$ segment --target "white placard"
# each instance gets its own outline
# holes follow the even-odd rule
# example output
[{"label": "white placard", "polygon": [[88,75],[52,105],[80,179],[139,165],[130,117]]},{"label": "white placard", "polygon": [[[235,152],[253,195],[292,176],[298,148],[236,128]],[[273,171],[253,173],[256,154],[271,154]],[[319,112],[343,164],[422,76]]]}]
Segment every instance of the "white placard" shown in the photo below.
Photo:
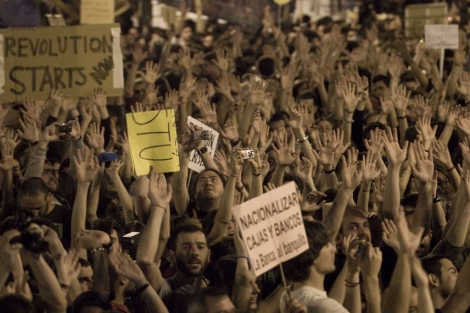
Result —
[{"label": "white placard", "polygon": [[[204,141],[204,146],[208,148],[208,152],[213,159],[216,151],[219,135],[219,133],[210,127],[189,116],[188,115],[187,124],[188,126],[195,125],[200,127],[204,130],[208,130],[210,134],[209,139],[210,140]],[[190,155],[189,169],[199,173],[203,171],[205,167],[202,160],[200,156],[197,152],[193,150]]]},{"label": "white placard", "polygon": [[309,248],[296,189],[295,183],[291,182],[274,190],[234,207],[232,211],[242,235],[244,243],[245,243],[252,268],[256,276],[260,275],[280,264],[300,254]]},{"label": "white placard", "polygon": [[458,25],[425,25],[425,44],[427,49],[458,49],[459,45],[459,34]]},{"label": "white placard", "polygon": [[114,23],[115,17],[115,0],[81,0],[80,9],[80,24],[88,24],[92,25],[105,24],[109,24]]}]

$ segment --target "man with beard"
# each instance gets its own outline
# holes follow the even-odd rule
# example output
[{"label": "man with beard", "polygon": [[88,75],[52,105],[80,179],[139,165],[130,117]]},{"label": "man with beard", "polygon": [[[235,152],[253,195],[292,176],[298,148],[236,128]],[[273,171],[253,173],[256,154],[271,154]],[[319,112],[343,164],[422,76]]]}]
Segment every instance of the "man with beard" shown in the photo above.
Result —
[{"label": "man with beard", "polygon": [[444,303],[454,288],[458,275],[458,271],[449,259],[442,255],[431,255],[433,256],[428,256],[422,259],[422,265],[428,276],[429,282],[429,287],[434,308],[440,308]]}]

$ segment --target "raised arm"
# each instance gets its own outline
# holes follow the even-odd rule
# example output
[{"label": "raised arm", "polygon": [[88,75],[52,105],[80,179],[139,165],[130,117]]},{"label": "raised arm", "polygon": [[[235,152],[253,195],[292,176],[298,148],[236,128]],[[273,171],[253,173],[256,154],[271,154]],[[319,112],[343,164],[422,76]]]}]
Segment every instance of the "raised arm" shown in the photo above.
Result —
[{"label": "raised arm", "polygon": [[232,153],[230,163],[230,174],[221,199],[220,205],[214,218],[214,224],[207,238],[208,245],[210,246],[211,243],[220,238],[227,235],[228,227],[232,218],[232,208],[234,199],[235,191],[235,187],[237,178],[241,173],[242,168],[243,164],[243,160],[240,152],[237,150]]},{"label": "raised arm", "polygon": [[154,260],[158,249],[159,241],[154,237],[158,234],[160,234],[161,226],[165,211],[169,210],[169,205],[172,195],[172,190],[171,186],[167,184],[164,174],[158,174],[152,166],[150,171],[148,195],[152,204],[149,218],[145,228],[142,233],[139,245],[137,251],[137,262],[151,283],[155,290],[159,290],[161,285],[161,274],[159,269]]},{"label": "raised arm", "polygon": [[384,196],[383,207],[385,218],[394,219],[397,214],[397,209],[399,208],[400,200],[400,190],[399,183],[400,167],[406,159],[408,144],[406,141],[401,149],[398,139],[397,130],[395,129],[387,128],[386,134],[382,134],[382,139],[387,154],[388,164],[388,174],[386,179],[386,183]]},{"label": "raised arm", "polygon": [[126,224],[132,222],[135,218],[133,210],[133,205],[132,200],[129,194],[120,177],[119,172],[122,167],[124,163],[120,160],[113,160],[110,166],[106,169],[106,173],[110,178],[114,185],[120,201],[123,206],[125,215],[125,220]]},{"label": "raised arm", "polygon": [[322,221],[330,231],[329,238],[330,242],[334,242],[339,231],[345,210],[352,195],[355,188],[361,183],[362,177],[362,164],[358,164],[357,161],[358,151],[354,148],[352,148],[347,151],[347,157],[342,156],[342,185],[333,203],[332,207]]}]

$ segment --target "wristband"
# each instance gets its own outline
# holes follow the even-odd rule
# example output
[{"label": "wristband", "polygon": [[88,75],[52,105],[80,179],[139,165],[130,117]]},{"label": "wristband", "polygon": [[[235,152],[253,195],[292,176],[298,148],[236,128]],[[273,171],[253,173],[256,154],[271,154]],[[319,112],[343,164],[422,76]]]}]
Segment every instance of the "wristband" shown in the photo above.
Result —
[{"label": "wristband", "polygon": [[455,166],[450,167],[452,168],[447,169],[448,172],[450,172],[454,170],[455,170]]},{"label": "wristband", "polygon": [[433,199],[433,203],[435,204],[438,203],[442,201],[442,199],[438,197],[437,197]]},{"label": "wristband", "polygon": [[352,119],[350,120],[345,120],[344,123],[354,123],[354,120]]},{"label": "wristband", "polygon": [[231,142],[232,146],[234,146],[238,145],[241,141],[239,138],[236,142]]},{"label": "wristband", "polygon": [[198,150],[196,150],[199,155],[201,155],[205,154],[208,150],[208,148],[206,147],[204,147]]},{"label": "wristband", "polygon": [[405,119],[406,117],[406,115],[402,116],[398,116],[398,119]]},{"label": "wristband", "polygon": [[82,138],[81,134],[78,138],[78,139],[75,140],[71,138],[71,141],[77,142],[78,141],[82,139]]},{"label": "wristband", "polygon": [[309,138],[308,134],[307,137],[306,135],[303,139],[299,139],[295,140],[299,143],[302,143],[308,140]]},{"label": "wristband", "polygon": [[163,206],[156,204],[153,205],[153,206],[162,208],[166,211],[167,208]]},{"label": "wristband", "polygon": [[336,171],[335,170],[334,168],[330,170],[324,170],[325,175],[326,174],[330,174]]},{"label": "wristband", "polygon": [[246,256],[237,256],[237,259],[247,259],[245,260],[249,261],[249,258]]},{"label": "wristband", "polygon": [[136,293],[139,294],[140,294],[147,289],[150,285],[151,284],[147,283],[145,284],[136,290]]}]

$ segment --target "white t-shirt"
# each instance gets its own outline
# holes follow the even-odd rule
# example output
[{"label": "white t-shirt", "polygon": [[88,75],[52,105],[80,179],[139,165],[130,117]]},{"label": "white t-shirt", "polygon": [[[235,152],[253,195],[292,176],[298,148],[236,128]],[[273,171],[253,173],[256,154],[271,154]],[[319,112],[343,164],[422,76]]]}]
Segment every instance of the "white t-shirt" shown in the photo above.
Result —
[{"label": "white t-shirt", "polygon": [[[297,300],[303,304],[307,306],[307,313],[348,313],[349,311],[344,308],[340,303],[333,299],[328,297],[326,292],[312,287],[307,286],[303,286],[291,292],[293,298]],[[281,313],[285,313],[286,303],[287,305],[288,300],[286,292],[281,295],[280,308]]]}]

